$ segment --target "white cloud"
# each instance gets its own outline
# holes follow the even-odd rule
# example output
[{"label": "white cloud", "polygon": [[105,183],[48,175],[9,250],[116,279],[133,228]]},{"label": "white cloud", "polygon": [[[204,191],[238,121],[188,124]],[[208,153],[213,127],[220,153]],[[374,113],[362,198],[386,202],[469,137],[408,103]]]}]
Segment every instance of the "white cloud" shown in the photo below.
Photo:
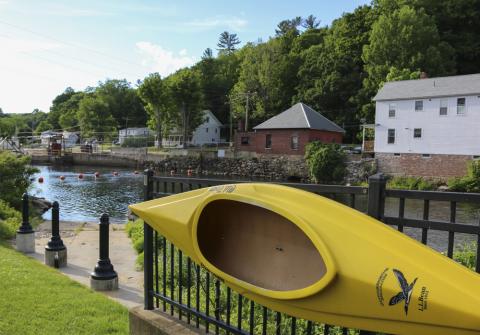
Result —
[{"label": "white cloud", "polygon": [[142,64],[149,67],[152,71],[159,72],[162,76],[166,76],[181,68],[195,64],[195,58],[187,56],[187,51],[183,48],[176,56],[172,51],[164,49],[159,45],[144,41],[136,43],[137,52],[142,56]]},{"label": "white cloud", "polygon": [[217,17],[202,19],[197,19],[186,23],[187,26],[190,26],[203,29],[211,29],[221,27],[230,29],[236,31],[240,31],[248,25],[248,21],[244,19],[236,17],[232,17],[216,16]]},{"label": "white cloud", "polygon": [[60,4],[53,4],[46,6],[42,9],[42,13],[46,15],[58,16],[69,17],[91,17],[110,16],[115,15],[109,11],[90,9],[92,8],[76,8],[72,6],[68,6]]}]

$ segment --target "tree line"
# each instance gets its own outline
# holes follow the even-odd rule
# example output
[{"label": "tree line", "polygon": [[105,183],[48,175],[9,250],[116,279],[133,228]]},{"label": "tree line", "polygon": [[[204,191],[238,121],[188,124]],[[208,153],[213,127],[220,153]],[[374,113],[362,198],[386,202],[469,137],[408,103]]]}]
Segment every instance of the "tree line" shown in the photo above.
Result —
[{"label": "tree line", "polygon": [[[118,128],[148,125],[160,135],[175,127],[189,134],[202,120],[201,110],[210,109],[224,123],[229,123],[231,114],[234,121],[243,120],[248,109],[249,125],[254,125],[283,111],[301,100],[347,130],[347,142],[355,141],[361,123],[374,121],[374,106],[372,98],[385,81],[419,78],[422,71],[432,77],[480,72],[480,25],[476,24],[480,13],[480,0],[373,0],[371,4],[360,6],[350,13],[345,13],[329,26],[323,26],[313,14],[305,18],[297,17],[280,22],[275,29],[275,35],[264,41],[248,42],[239,49],[240,39],[236,34],[223,32],[220,36],[215,53],[211,48],[206,48],[200,61],[190,67],[184,68],[164,78],[155,72],[133,85],[125,80],[107,80],[96,87],[77,92],[69,88],[54,99],[50,110],[37,125],[35,130],[65,128],[81,130],[85,135],[97,133],[111,134]],[[0,133],[3,129],[1,125],[4,118],[0,118]]]}]

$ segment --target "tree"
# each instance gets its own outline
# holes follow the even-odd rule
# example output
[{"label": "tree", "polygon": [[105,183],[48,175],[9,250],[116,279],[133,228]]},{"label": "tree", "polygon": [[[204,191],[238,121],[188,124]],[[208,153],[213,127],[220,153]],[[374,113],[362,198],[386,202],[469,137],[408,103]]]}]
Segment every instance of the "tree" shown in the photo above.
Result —
[{"label": "tree", "polygon": [[237,34],[230,34],[229,32],[225,31],[220,34],[219,41],[217,45],[219,49],[220,53],[231,53],[236,50],[236,45],[240,44],[241,42],[237,36]]},{"label": "tree", "polygon": [[167,79],[171,92],[174,103],[179,111],[180,118],[178,119],[177,124],[182,126],[184,139],[183,144],[185,149],[187,146],[188,135],[203,122],[203,118],[202,107],[203,97],[201,93],[201,87],[200,78],[198,72],[194,70],[186,68],[178,71]]},{"label": "tree", "polygon": [[59,129],[60,127],[59,120],[64,111],[63,107],[63,103],[67,101],[76,93],[73,88],[67,87],[64,92],[59,95],[52,101],[52,105],[48,114],[48,122],[52,125],[53,129]]},{"label": "tree", "polygon": [[108,104],[92,93],[90,93],[81,100],[79,107],[78,115],[80,128],[83,136],[88,137],[95,137],[100,140],[109,139],[116,133],[116,127],[115,120],[111,114]]},{"label": "tree", "polygon": [[147,107],[147,111],[150,117],[149,124],[156,130],[157,138],[157,146],[159,149],[162,145],[162,139],[164,134],[164,130],[168,130],[168,128],[172,122],[173,118],[173,104],[169,90],[169,89],[165,84],[159,73],[152,73],[141,82],[138,88],[138,93],[141,98]]},{"label": "tree", "polygon": [[35,129],[34,133],[38,135],[39,134],[43,132],[48,130],[52,130],[53,128],[53,126],[47,121],[49,120],[44,120],[40,122]]},{"label": "tree", "polygon": [[301,26],[308,30],[310,29],[314,29],[318,28],[320,24],[320,20],[316,20],[318,19],[314,15],[310,15],[306,18],[305,18]]},{"label": "tree", "polygon": [[[347,13],[333,22],[331,28],[324,32],[323,43],[314,44],[300,51],[301,64],[298,73],[298,80],[297,93],[292,102],[302,101],[320,112],[333,121],[339,124],[360,124],[359,120],[363,117],[359,112],[363,103],[357,96],[362,87],[363,80],[366,76],[363,66],[362,54],[364,45],[368,42],[370,31],[375,18],[369,5],[357,8],[353,13]],[[359,129],[358,127],[347,127],[346,141],[353,141],[356,133]],[[305,32],[296,39],[299,40],[305,35],[313,33],[317,30],[313,29]]]},{"label": "tree", "polygon": [[282,36],[288,33],[293,33],[294,35],[298,35],[299,31],[298,32],[298,28],[302,23],[302,18],[299,16],[289,20],[284,20],[280,22],[275,30],[276,34],[276,36]]},{"label": "tree", "polygon": [[31,176],[38,170],[30,165],[30,157],[26,156],[17,156],[7,151],[0,151],[0,191],[0,199],[5,201],[9,204],[18,208],[20,207],[21,199],[23,193],[26,192],[31,182]]},{"label": "tree", "polygon": [[120,80],[114,79],[109,79],[104,82],[100,82],[97,88],[94,89],[95,94],[105,102],[107,103],[110,113],[116,121],[116,126],[121,128],[131,126],[138,126],[142,127],[146,125],[147,119],[147,114],[140,98],[129,82],[125,79]]},{"label": "tree", "polygon": [[346,172],[345,155],[339,144],[325,144],[318,141],[307,143],[305,150],[305,158],[309,171],[310,177],[317,183],[322,182],[326,183],[335,182],[342,182]]},{"label": "tree", "polygon": [[206,48],[204,51],[202,56],[202,60],[208,59],[212,59],[213,57],[213,52],[211,48]]},{"label": "tree", "polygon": [[[391,68],[404,69],[411,71],[425,71],[429,76],[449,75],[455,72],[454,52],[449,44],[441,41],[434,20],[426,14],[424,8],[416,9],[405,5],[391,12],[381,14],[377,21],[373,24],[369,40],[369,44],[364,47],[363,58],[368,76],[364,83],[364,88],[372,93],[377,91],[386,78]],[[372,119],[373,106],[370,101],[364,107]]]}]

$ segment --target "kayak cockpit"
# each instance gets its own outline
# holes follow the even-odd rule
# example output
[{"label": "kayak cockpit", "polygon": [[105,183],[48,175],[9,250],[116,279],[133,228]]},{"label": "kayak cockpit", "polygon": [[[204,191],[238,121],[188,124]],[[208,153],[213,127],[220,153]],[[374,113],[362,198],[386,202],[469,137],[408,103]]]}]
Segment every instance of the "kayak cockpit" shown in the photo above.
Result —
[{"label": "kayak cockpit", "polygon": [[222,272],[240,281],[265,290],[274,291],[296,291],[304,289],[318,283],[327,273],[326,263],[319,251],[307,234],[294,223],[285,217],[271,210],[245,202],[222,199],[209,202],[203,209],[199,216],[196,230],[198,246],[201,253],[208,262]]}]

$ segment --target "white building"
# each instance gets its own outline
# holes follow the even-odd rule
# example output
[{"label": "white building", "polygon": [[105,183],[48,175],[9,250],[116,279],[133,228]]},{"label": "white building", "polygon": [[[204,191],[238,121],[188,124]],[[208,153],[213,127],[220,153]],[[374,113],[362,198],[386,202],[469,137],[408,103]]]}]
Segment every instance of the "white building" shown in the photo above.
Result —
[{"label": "white building", "polygon": [[[221,129],[223,125],[215,116],[210,110],[203,111],[204,116],[204,122],[196,128],[193,132],[189,137],[187,143],[195,146],[199,146],[209,144],[216,144],[222,142],[220,135]],[[183,144],[183,134],[181,129],[172,129],[167,137],[162,140],[162,145],[166,147],[181,147]]]},{"label": "white building", "polygon": [[414,175],[436,177],[447,177],[465,175],[467,162],[480,156],[480,74],[466,75],[391,82],[386,83],[374,98],[376,103],[375,124],[375,139],[374,148],[380,171],[392,174]]},{"label": "white building", "polygon": [[127,128],[119,130],[119,144],[123,144],[126,138],[131,137],[139,138],[143,138],[147,139],[150,136],[154,136],[154,132],[148,128],[144,127],[142,128]]}]

